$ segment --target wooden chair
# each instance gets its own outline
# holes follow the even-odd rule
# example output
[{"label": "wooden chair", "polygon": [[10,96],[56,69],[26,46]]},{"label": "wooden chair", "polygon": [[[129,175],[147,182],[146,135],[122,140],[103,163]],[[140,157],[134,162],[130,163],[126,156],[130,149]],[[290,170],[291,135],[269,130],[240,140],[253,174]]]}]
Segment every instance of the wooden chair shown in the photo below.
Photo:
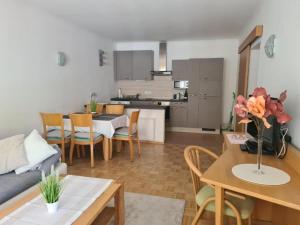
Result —
[{"label": "wooden chair", "polygon": [[63,162],[65,162],[65,144],[69,143],[70,142],[70,138],[71,132],[69,131],[65,131],[64,128],[63,115],[58,113],[40,113],[42,119],[44,132],[43,135],[45,140],[50,144],[59,144],[61,147],[62,155],[61,157]]},{"label": "wooden chair", "polygon": [[[102,104],[97,103],[96,108],[96,113],[102,113],[103,111],[103,109],[104,105]],[[91,113],[91,106],[92,105],[88,104],[86,106],[86,113]]]},{"label": "wooden chair", "polygon": [[124,114],[124,105],[120,104],[107,104],[106,107],[106,114]]},{"label": "wooden chair", "polygon": [[[187,163],[190,169],[191,174],[192,178],[195,196],[196,204],[197,204],[196,208],[197,212],[195,217],[191,225],[196,225],[202,214],[205,210],[215,212],[215,194],[214,187],[210,185],[201,185],[201,178],[202,174],[201,169],[201,159],[200,154],[204,154],[215,160],[219,157],[209,150],[199,146],[187,146],[184,151],[184,156]],[[237,225],[242,225],[242,220],[248,220],[248,224],[251,225],[251,216],[254,206],[254,201],[252,198],[248,197],[229,191],[225,191],[225,196],[224,215],[236,218],[237,222]]]},{"label": "wooden chair", "polygon": [[[84,146],[89,145],[90,147],[91,167],[93,168],[95,164],[94,161],[94,146],[102,141],[103,141],[103,137],[101,134],[93,132],[93,129],[92,114],[71,114],[70,116],[72,127],[71,143],[70,154],[70,165],[72,165],[73,159],[73,154],[75,145],[77,145],[77,152],[79,152],[79,146]],[[88,128],[90,132],[80,132],[76,130],[79,128]]]},{"label": "wooden chair", "polygon": [[113,140],[120,141],[125,141],[129,142],[130,152],[130,160],[133,161],[134,161],[134,148],[133,141],[137,141],[138,145],[138,152],[139,158],[141,155],[141,146],[139,138],[138,129],[138,123],[139,115],[139,111],[134,111],[133,113],[132,111],[130,118],[129,127],[124,127],[117,129],[114,135],[110,140],[110,158],[112,158],[112,142]]}]

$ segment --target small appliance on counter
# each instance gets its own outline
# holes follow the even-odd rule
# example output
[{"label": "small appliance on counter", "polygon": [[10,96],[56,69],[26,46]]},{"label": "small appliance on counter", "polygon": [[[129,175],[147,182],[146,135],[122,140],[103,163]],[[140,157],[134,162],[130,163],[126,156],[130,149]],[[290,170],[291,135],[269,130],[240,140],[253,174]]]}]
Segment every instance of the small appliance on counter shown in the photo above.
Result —
[{"label": "small appliance on counter", "polygon": [[175,80],[174,83],[174,88],[177,89],[187,89],[189,85],[189,81],[185,80]]}]

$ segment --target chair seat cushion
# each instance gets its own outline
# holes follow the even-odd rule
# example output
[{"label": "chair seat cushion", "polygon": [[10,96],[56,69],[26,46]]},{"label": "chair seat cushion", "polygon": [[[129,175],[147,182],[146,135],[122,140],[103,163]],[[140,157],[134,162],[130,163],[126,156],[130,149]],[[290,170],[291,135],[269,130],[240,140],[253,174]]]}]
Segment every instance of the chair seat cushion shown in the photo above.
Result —
[{"label": "chair seat cushion", "polygon": [[[89,141],[90,139],[90,133],[88,132],[76,132],[75,135],[75,139],[78,141]],[[93,139],[95,140],[101,137],[102,135],[99,133],[93,133]]]},{"label": "chair seat cushion", "polygon": [[[254,206],[255,203],[253,198],[247,197],[245,198],[247,199],[240,199],[236,197],[230,196],[226,196],[226,199],[230,201],[238,210],[240,214],[242,219],[247,219],[250,217],[253,210]],[[204,201],[210,197],[214,197],[215,195],[215,189],[208,185],[206,185],[200,189],[196,196],[196,202],[200,207],[204,202]],[[224,215],[235,217],[235,215],[233,211],[229,206],[225,205],[224,206]],[[206,206],[205,210],[215,212],[215,202],[211,202]]]},{"label": "chair seat cushion", "polygon": [[[61,140],[61,130],[55,129],[57,130],[52,130],[47,133],[47,139],[52,140]],[[71,132],[70,131],[66,131],[65,129],[64,133],[64,137],[67,138],[69,138],[71,134]]]},{"label": "chair seat cushion", "polygon": [[[119,128],[115,131],[114,136],[129,136],[128,129],[130,128],[126,127],[121,127],[123,128]],[[135,130],[133,134],[137,133],[136,132]]]}]

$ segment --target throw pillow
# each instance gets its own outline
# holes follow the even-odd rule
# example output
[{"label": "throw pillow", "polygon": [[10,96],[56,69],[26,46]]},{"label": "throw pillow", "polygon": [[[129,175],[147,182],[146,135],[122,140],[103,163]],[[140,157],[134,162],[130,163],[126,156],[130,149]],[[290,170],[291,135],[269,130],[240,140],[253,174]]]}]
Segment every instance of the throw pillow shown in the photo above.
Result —
[{"label": "throw pillow", "polygon": [[57,153],[57,151],[43,139],[37,130],[33,130],[30,135],[28,135],[25,139],[24,143],[26,155],[28,160],[29,164],[19,168],[15,170],[16,174],[20,174],[25,172],[29,170],[35,166],[35,165],[40,163],[51,156]]},{"label": "throw pillow", "polygon": [[20,167],[28,164],[25,151],[24,148],[24,135],[22,134],[23,135],[18,135],[14,136],[1,140],[0,141],[0,175],[3,174],[10,172]]}]

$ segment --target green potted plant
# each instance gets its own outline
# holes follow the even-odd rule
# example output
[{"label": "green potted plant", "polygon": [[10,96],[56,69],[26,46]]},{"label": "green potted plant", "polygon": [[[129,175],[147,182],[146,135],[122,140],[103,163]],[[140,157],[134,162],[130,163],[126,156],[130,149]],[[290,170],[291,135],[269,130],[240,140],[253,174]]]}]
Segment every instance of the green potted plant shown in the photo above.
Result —
[{"label": "green potted plant", "polygon": [[96,113],[97,109],[97,102],[96,97],[97,99],[97,94],[94,92],[92,92],[90,98],[90,107],[91,113]]},{"label": "green potted plant", "polygon": [[59,178],[59,172],[54,170],[54,166],[52,164],[50,176],[46,177],[44,173],[46,172],[42,171],[42,180],[39,185],[41,193],[47,206],[48,210],[49,213],[53,213],[57,212],[59,203],[59,199],[61,195],[62,191],[62,184]]}]

